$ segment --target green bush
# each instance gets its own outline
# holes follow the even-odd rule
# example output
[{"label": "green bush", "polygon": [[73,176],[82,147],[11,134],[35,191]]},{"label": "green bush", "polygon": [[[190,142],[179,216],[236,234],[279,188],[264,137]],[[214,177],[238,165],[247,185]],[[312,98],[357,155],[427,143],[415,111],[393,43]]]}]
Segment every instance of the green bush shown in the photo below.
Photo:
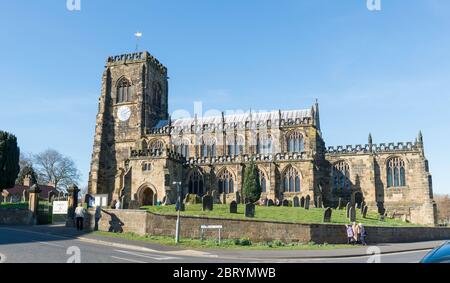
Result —
[{"label": "green bush", "polygon": [[243,238],[241,239],[236,239],[234,240],[234,244],[237,246],[251,246],[252,244],[251,240],[247,238]]}]

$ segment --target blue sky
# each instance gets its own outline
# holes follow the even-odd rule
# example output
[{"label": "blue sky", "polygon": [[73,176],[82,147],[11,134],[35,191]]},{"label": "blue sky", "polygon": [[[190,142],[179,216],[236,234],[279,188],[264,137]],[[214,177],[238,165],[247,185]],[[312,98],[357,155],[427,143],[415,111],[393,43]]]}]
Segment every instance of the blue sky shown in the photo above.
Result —
[{"label": "blue sky", "polygon": [[81,0],[81,11],[67,11],[66,0],[38,1],[15,0],[2,3],[0,11],[0,102],[0,129],[16,133],[23,151],[36,153],[49,148],[57,149],[75,160],[83,176],[83,184],[87,183],[101,78],[107,56],[135,51],[134,32],[141,31],[144,35],[139,46],[149,51],[168,67],[170,78],[170,110],[185,109],[193,112],[193,101],[202,101],[204,109],[250,109],[261,110],[309,108],[317,97],[320,103],[323,132],[328,145],[366,144],[369,131],[373,134],[374,142],[413,141],[420,130],[424,132],[426,151],[434,178],[435,193],[450,193],[450,148],[447,143],[450,138],[450,53],[450,0],[382,0],[382,11],[372,12],[366,8],[366,0],[239,0],[147,0],[137,1]]}]

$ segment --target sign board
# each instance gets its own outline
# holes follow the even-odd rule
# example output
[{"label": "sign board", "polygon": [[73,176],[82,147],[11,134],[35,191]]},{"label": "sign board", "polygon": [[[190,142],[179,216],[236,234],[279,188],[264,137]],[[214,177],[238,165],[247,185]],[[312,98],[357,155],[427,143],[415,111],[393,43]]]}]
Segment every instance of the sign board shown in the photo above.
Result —
[{"label": "sign board", "polygon": [[106,207],[108,206],[108,195],[106,194],[104,195],[94,195],[94,201],[91,206],[91,207],[95,205],[95,206]]},{"label": "sign board", "polygon": [[68,201],[54,201],[53,204],[53,214],[56,215],[66,215],[68,212]]}]

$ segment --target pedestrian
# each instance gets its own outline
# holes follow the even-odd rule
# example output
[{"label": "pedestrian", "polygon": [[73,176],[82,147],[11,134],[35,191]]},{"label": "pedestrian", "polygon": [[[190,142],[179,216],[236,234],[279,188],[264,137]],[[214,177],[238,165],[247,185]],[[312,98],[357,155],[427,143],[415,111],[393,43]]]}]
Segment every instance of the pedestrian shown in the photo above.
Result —
[{"label": "pedestrian", "polygon": [[361,244],[365,246],[367,245],[366,241],[367,233],[363,224],[361,223],[359,223],[360,231],[360,238]]},{"label": "pedestrian", "polygon": [[113,200],[111,204],[111,209],[115,209],[116,207],[116,205],[117,201],[115,200]]},{"label": "pedestrian", "polygon": [[353,238],[355,243],[358,244],[360,241],[360,237],[361,233],[359,225],[355,222],[353,222],[352,231],[353,229]]},{"label": "pedestrian", "polygon": [[115,205],[115,209],[117,210],[121,209],[121,205],[120,200],[117,200],[116,204]]},{"label": "pedestrian", "polygon": [[353,244],[353,235],[354,237],[352,226],[350,225],[345,225],[346,229],[347,237],[347,243],[349,244]]},{"label": "pedestrian", "polygon": [[99,227],[98,229],[98,226],[101,216],[101,206],[97,206],[99,205],[95,206],[95,224],[94,231],[98,231]]},{"label": "pedestrian", "polygon": [[84,220],[85,214],[85,210],[81,203],[79,203],[77,208],[75,210],[76,224],[77,230],[82,231],[83,229]]}]

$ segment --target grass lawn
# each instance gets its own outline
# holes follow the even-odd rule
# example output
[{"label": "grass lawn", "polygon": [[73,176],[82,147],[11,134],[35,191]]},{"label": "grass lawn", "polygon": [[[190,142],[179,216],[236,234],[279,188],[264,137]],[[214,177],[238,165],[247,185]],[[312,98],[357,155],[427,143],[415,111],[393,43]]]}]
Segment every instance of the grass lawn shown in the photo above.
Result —
[{"label": "grass lawn", "polygon": [[[286,222],[310,224],[324,224],[323,219],[324,209],[317,208],[313,208],[306,210],[302,208],[286,207],[270,207],[256,206],[256,211],[254,220],[259,221],[269,221]],[[245,205],[238,205],[238,214],[229,214],[229,205],[220,205],[216,204],[213,211],[202,211],[202,205],[186,205],[186,211],[182,212],[181,215],[188,216],[196,216],[216,218],[241,219],[250,219],[245,217],[244,211]],[[408,223],[395,219],[387,219],[380,221],[377,213],[369,212],[366,219],[363,218],[359,210],[357,210],[357,222],[360,222],[367,226],[377,226],[392,227],[396,226],[409,227],[416,227],[420,225]],[[141,208],[157,214],[168,215],[176,215],[175,206],[151,206]],[[333,210],[332,215],[332,222],[329,224],[345,224],[350,223],[346,217],[346,212],[344,208],[343,210]]]},{"label": "grass lawn", "polygon": [[[223,240],[220,245],[216,240],[208,240],[202,241],[195,239],[183,239],[183,237],[177,246],[187,248],[216,249],[241,249],[264,250],[269,250],[273,249],[282,250],[326,250],[348,248],[356,248],[359,246],[347,245],[335,245],[323,244],[321,245],[312,243],[302,244],[304,243],[286,244],[280,241],[275,241],[268,243],[253,243],[247,239],[233,240]],[[131,240],[140,241],[159,244],[169,246],[175,246],[174,237],[146,236],[140,236],[133,233],[114,233],[97,231],[93,234],[98,235]]]}]

